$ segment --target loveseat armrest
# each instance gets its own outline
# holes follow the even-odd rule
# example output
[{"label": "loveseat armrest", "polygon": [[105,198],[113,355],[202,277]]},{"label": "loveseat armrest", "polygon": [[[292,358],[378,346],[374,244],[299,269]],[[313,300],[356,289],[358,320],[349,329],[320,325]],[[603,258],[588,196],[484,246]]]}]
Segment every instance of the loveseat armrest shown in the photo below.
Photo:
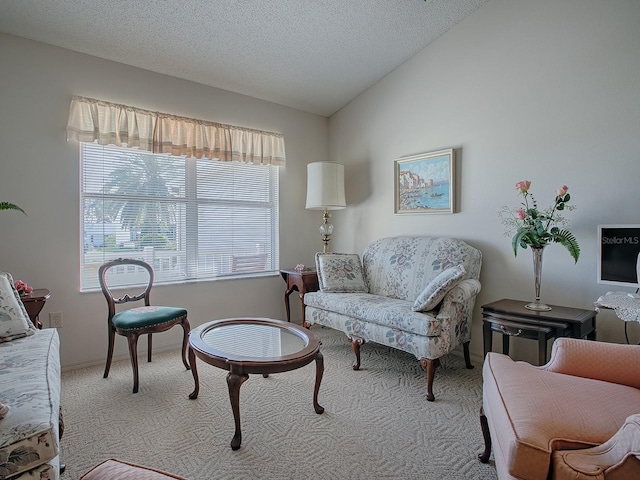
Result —
[{"label": "loveseat armrest", "polygon": [[456,303],[464,303],[476,296],[481,291],[481,283],[475,279],[465,279],[460,282],[446,294],[443,300],[443,305],[445,305],[448,301]]},{"label": "loveseat armrest", "polygon": [[472,312],[476,296],[480,291],[481,285],[479,281],[475,279],[465,279],[459,283],[445,295],[441,303],[438,311],[437,318],[441,320],[445,317],[451,318],[451,348],[455,348],[458,344],[462,345],[470,341],[471,333]]},{"label": "loveseat armrest", "polygon": [[552,454],[553,473],[552,478],[560,480],[566,479],[579,480],[603,480],[609,478],[623,479],[640,478],[640,414],[635,414],[628,417],[623,425],[613,437],[603,444],[587,449],[557,451]]},{"label": "loveseat armrest", "polygon": [[553,345],[550,361],[539,368],[554,372],[604,381],[640,388],[640,378],[637,374],[640,369],[640,346],[599,342],[588,340],[568,338],[557,338]]}]

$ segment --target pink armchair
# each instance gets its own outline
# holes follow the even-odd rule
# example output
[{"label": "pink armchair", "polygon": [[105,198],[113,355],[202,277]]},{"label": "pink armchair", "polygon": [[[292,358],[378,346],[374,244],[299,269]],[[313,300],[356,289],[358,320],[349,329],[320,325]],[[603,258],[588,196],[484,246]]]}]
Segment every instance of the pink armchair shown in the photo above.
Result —
[{"label": "pink armchair", "polygon": [[552,479],[607,479],[640,478],[640,431],[638,425],[640,410],[640,346],[614,344],[566,338],[559,338],[554,343],[550,361],[544,366],[536,367],[524,362],[515,362],[504,354],[488,353],[483,368],[483,404],[480,417],[486,450],[478,457],[485,463],[489,461],[492,445],[496,469],[499,479],[541,480]]}]

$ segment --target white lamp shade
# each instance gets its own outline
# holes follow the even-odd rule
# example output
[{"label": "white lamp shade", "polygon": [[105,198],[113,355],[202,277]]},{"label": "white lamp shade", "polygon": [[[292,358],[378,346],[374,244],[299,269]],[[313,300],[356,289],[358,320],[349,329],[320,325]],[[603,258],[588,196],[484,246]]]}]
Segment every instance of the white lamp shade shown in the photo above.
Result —
[{"label": "white lamp shade", "polygon": [[315,162],[307,165],[307,187],[306,208],[313,210],[334,210],[346,208],[344,184],[344,165],[332,162]]}]

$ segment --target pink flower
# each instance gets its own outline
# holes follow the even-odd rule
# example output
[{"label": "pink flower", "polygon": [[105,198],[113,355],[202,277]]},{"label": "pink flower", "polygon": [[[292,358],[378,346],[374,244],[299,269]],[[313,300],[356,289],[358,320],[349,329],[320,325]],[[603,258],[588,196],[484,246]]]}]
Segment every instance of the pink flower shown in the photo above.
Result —
[{"label": "pink flower", "polygon": [[517,209],[516,212],[517,216],[521,219],[519,220],[523,220],[526,218],[526,214],[524,210],[520,208],[521,209]]},{"label": "pink flower", "polygon": [[557,195],[561,197],[562,197],[567,194],[568,188],[566,185],[563,185],[557,188]]},{"label": "pink flower", "polygon": [[528,191],[532,182],[526,180],[524,181],[520,181],[516,183],[515,187],[520,193],[524,193]]}]

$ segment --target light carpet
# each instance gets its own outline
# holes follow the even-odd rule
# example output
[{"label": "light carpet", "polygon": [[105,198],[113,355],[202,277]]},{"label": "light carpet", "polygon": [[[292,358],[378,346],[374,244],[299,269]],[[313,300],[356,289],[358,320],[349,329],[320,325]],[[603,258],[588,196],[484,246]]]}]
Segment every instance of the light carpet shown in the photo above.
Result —
[{"label": "light carpet", "polygon": [[62,459],[68,466],[62,480],[75,480],[90,467],[106,458],[113,457],[165,470],[193,480],[235,479],[497,479],[493,463],[482,465],[476,456],[484,447],[478,418],[482,395],[481,365],[467,371],[462,359],[454,355],[443,357],[434,382],[435,403],[426,401],[426,374],[414,357],[404,352],[374,344],[363,345],[361,371],[352,371],[353,351],[344,334],[327,328],[312,327],[312,331],[321,339],[325,370],[318,401],[326,409],[322,415],[315,414],[312,403],[315,369],[314,362],[300,369],[270,376],[252,375],[240,390],[242,447],[233,452],[229,444],[235,431],[225,376],[227,372],[198,361],[200,392],[197,400],[187,399],[194,385],[191,373],[185,369],[177,351],[156,354],[151,364],[140,358],[140,392],[132,395],[132,373],[129,361],[114,362],[108,379],[102,379],[102,365],[62,373],[62,405],[65,422],[65,432],[61,443]]}]

